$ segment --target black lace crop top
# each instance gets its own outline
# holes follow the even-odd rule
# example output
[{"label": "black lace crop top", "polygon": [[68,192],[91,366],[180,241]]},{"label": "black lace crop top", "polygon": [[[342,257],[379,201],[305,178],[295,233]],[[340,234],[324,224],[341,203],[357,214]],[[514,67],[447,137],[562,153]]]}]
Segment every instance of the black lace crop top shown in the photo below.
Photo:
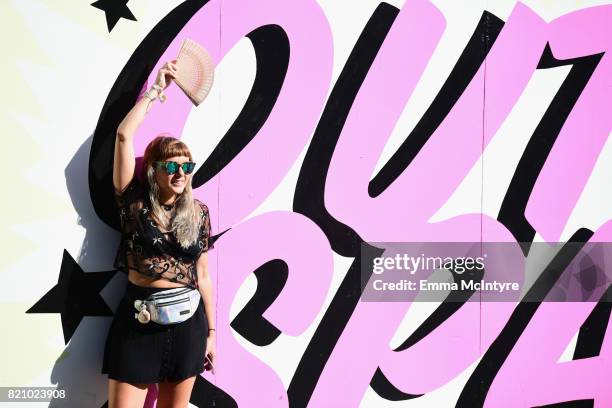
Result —
[{"label": "black lace crop top", "polygon": [[121,240],[114,264],[115,268],[127,274],[130,269],[149,277],[182,283],[193,288],[198,288],[196,262],[201,254],[214,247],[211,240],[211,225],[208,207],[199,200],[193,199],[200,207],[201,226],[198,240],[188,248],[183,248],[177,240],[173,232],[163,233],[151,216],[151,207],[146,187],[134,176],[122,194],[114,193],[119,213],[121,229]]}]

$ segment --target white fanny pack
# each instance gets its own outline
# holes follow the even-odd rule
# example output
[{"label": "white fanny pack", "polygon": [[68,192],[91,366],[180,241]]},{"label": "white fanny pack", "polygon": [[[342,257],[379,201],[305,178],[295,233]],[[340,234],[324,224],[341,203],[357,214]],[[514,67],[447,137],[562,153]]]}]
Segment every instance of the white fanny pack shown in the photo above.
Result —
[{"label": "white fanny pack", "polygon": [[198,308],[201,296],[197,289],[185,287],[179,287],[157,292],[151,295],[146,300],[135,299],[134,306],[138,311],[135,315],[135,319],[144,324],[152,321],[159,324],[165,325],[183,322],[191,317]]}]

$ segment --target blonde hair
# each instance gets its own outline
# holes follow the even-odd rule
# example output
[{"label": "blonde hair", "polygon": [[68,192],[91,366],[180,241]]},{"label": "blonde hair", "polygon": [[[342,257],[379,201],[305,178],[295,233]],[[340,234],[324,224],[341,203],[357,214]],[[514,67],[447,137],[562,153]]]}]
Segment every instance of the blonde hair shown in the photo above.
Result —
[{"label": "blonde hair", "polygon": [[152,214],[159,224],[167,230],[173,231],[181,246],[186,249],[197,242],[201,225],[201,218],[194,202],[191,183],[192,177],[188,177],[183,191],[176,199],[174,206],[175,212],[172,218],[168,220],[159,200],[160,190],[155,177],[156,166],[154,166],[154,161],[162,161],[175,156],[185,156],[192,160],[192,156],[186,144],[172,136],[163,134],[156,137],[146,147],[143,159],[144,170],[149,187],[149,196],[152,208]]}]

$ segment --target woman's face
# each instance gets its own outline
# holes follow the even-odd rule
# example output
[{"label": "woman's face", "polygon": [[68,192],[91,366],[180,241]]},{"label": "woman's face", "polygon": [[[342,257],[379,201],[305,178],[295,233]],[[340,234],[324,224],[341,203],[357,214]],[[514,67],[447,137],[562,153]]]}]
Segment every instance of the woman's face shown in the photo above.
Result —
[{"label": "woman's face", "polygon": [[183,156],[175,156],[166,159],[165,162],[172,161],[178,163],[178,170],[173,174],[169,174],[164,166],[157,167],[155,173],[155,178],[161,192],[162,196],[170,196],[173,194],[180,195],[184,190],[192,174],[185,174],[181,166],[184,162],[190,162],[189,157]]}]

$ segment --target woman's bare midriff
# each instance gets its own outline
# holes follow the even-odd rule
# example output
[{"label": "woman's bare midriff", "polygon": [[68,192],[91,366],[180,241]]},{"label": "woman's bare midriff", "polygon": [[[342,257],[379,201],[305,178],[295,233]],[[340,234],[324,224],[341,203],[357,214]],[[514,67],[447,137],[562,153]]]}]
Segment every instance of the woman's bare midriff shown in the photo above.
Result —
[{"label": "woman's bare midriff", "polygon": [[[135,285],[139,286],[143,286],[147,288],[183,288],[187,286],[179,282],[171,282],[165,279],[154,279],[140,273],[136,270],[128,266],[128,280]],[[128,254],[128,265],[134,265],[134,260],[132,255]]]},{"label": "woman's bare midriff", "polygon": [[[169,288],[184,287],[187,286],[178,282],[173,282],[163,279],[156,279],[145,276],[132,269],[129,269],[128,280],[132,283],[138,286],[156,288]],[[128,255],[128,259],[132,257]]]}]

